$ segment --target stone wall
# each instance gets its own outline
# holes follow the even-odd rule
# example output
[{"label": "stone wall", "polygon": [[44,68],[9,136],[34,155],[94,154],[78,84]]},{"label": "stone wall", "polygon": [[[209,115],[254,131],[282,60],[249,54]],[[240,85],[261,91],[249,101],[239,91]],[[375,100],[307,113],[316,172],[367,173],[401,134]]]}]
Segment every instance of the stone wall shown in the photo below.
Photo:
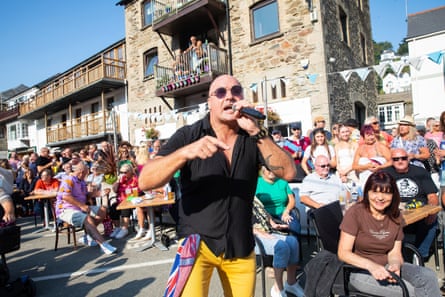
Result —
[{"label": "stone wall", "polygon": [[[337,71],[373,65],[373,50],[371,34],[368,0],[363,0],[363,11],[358,11],[356,0],[314,0],[313,4],[318,16],[317,21],[311,21],[308,0],[278,0],[280,34],[260,42],[254,42],[251,36],[250,8],[260,1],[230,0],[231,37],[233,73],[245,87],[247,99],[253,100],[253,91],[248,88],[257,83],[257,104],[263,105],[266,97],[269,103],[284,101],[310,100],[311,116],[300,114],[297,109],[291,121],[298,121],[304,118],[309,124],[312,118],[321,114],[331,123],[345,120],[362,112],[363,116],[376,113],[374,75],[370,74],[364,83],[357,75],[353,75],[347,84]],[[159,64],[165,64],[171,59],[165,46],[151,27],[143,28],[141,14],[142,0],[132,2],[126,8],[126,23],[128,98],[130,112],[145,112],[149,107],[165,110],[166,107],[160,98],[154,96],[155,91],[154,80],[143,80],[143,54],[152,47],[158,47]],[[339,29],[338,8],[339,4],[348,15],[350,43],[346,45],[341,39]],[[276,82],[275,78],[283,78],[286,83],[286,96],[272,99],[272,87]],[[362,58],[360,42],[360,32],[366,37],[366,64]],[[222,20],[218,27],[227,42],[229,37],[226,24]],[[143,125],[147,126],[144,121],[130,123],[130,131]],[[267,94],[263,96],[261,84],[265,79],[268,83]],[[170,47],[175,48],[174,40],[167,36],[163,36]],[[308,59],[309,64],[305,70],[301,65],[301,61]],[[311,75],[317,75],[312,82],[307,77]],[[330,57],[335,59],[334,63],[328,63]],[[362,106],[362,110],[355,110],[357,106]],[[174,107],[173,98],[169,103]],[[226,42],[225,49],[229,46]],[[220,41],[219,46],[223,47]]]}]

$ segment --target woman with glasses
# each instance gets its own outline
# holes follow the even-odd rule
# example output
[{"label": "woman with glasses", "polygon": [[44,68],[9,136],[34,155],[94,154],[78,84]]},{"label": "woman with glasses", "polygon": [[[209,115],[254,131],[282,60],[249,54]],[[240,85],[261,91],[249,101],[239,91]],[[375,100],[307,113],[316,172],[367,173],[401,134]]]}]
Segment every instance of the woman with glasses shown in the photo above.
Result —
[{"label": "woman with glasses", "polygon": [[316,157],[320,155],[326,156],[329,160],[329,164],[331,168],[335,168],[336,166],[335,150],[328,142],[326,132],[323,128],[317,128],[312,131],[314,140],[306,149],[304,153],[301,165],[306,175],[310,174],[314,168],[313,164]]},{"label": "woman with glasses", "polygon": [[399,148],[403,149],[407,151],[410,162],[410,164],[421,167],[425,168],[423,162],[429,158],[430,154],[424,137],[417,135],[414,121],[411,116],[406,116],[398,122],[398,136],[393,139],[390,146],[391,149]]},{"label": "woman with glasses", "polygon": [[440,143],[443,139],[444,134],[440,126],[440,121],[436,120],[433,120],[430,126],[431,128],[432,129],[427,132],[424,134],[425,139],[429,139],[434,140],[437,146],[439,147],[440,145]]},{"label": "woman with glasses", "polygon": [[362,201],[350,207],[345,214],[340,227],[341,231],[338,249],[338,256],[340,260],[363,269],[363,271],[351,273],[350,282],[354,287],[364,293],[369,293],[379,296],[401,296],[401,289],[389,272],[395,273],[403,279],[408,289],[410,296],[441,296],[436,274],[429,268],[404,262],[402,254],[402,241],[404,236],[402,216],[399,209],[399,205],[401,200],[395,180],[389,173],[378,171],[370,175],[364,189],[364,196]]},{"label": "woman with glasses", "polygon": [[359,177],[359,184],[363,187],[367,179],[372,172],[375,172],[380,169],[388,167],[392,165],[391,154],[389,148],[384,144],[378,141],[377,140],[374,129],[371,125],[364,125],[360,132],[363,139],[363,144],[359,145],[354,157],[352,168],[356,171]]},{"label": "woman with glasses", "polygon": [[[118,210],[116,209],[119,204],[130,196],[138,195],[139,191],[138,183],[138,179],[135,173],[133,166],[125,162],[120,168],[118,179],[113,185],[113,190],[117,195],[117,203],[111,203],[110,208],[110,218],[112,219],[114,227],[115,227],[113,231],[110,235],[111,238],[121,239],[127,236],[129,232],[128,229],[132,210],[130,209]],[[120,217],[122,217],[122,227],[120,221]]]}]

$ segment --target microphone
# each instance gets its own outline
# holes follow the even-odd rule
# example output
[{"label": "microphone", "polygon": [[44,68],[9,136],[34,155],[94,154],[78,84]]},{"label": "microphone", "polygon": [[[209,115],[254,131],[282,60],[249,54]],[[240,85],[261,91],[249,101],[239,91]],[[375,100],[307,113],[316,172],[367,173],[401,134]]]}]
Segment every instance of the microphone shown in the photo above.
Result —
[{"label": "microphone", "polygon": [[249,116],[258,120],[265,120],[266,118],[266,116],[262,113],[252,108],[246,107],[242,107],[239,109],[237,109],[236,105],[232,105],[232,109],[233,111],[237,111],[237,110],[242,114]]}]

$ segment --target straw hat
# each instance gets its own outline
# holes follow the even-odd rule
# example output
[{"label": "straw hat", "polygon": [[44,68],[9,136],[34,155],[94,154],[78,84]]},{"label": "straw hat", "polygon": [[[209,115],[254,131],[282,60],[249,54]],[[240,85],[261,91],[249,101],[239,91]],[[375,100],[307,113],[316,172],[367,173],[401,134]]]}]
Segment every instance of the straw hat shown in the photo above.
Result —
[{"label": "straw hat", "polygon": [[413,117],[411,116],[404,116],[403,118],[399,120],[398,124],[407,125],[414,127],[415,127],[415,123]]}]

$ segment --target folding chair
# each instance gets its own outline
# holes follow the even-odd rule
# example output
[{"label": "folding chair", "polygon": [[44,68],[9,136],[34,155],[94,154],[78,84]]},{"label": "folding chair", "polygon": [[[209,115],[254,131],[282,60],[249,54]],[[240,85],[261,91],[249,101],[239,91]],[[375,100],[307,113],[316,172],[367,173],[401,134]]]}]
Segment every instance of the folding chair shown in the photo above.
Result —
[{"label": "folding chair", "polygon": [[[312,223],[315,228],[316,234],[317,246],[319,250],[324,249],[336,254],[338,250],[338,245],[340,234],[340,229],[339,227],[343,218],[342,209],[339,202],[337,201],[317,209],[313,209],[310,214]],[[361,292],[349,284],[349,277],[351,272],[358,272],[362,270],[351,265],[346,264],[343,268],[344,281],[343,285],[345,294],[351,296],[376,297],[380,297],[378,296]],[[404,244],[403,252],[410,250],[415,255],[420,266],[423,266],[422,258],[416,248],[409,244]],[[409,294],[407,288],[403,280],[395,274],[392,274],[393,278],[397,280],[402,289],[403,296],[409,297]],[[336,291],[331,293],[336,294]]]}]

